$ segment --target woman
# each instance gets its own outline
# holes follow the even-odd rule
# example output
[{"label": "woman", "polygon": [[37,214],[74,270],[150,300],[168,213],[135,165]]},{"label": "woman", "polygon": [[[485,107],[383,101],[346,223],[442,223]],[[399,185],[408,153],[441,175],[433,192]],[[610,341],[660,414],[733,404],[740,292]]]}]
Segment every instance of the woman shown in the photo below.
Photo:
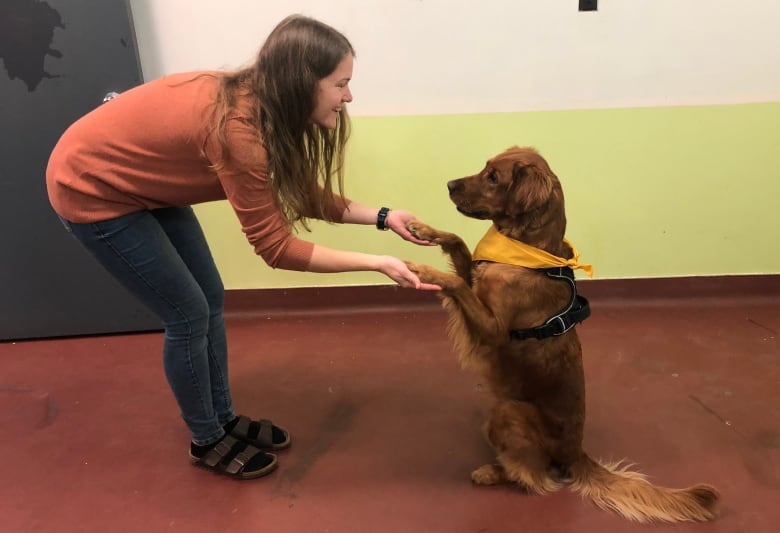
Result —
[{"label": "woman", "polygon": [[224,288],[202,231],[190,205],[227,198],[255,252],[274,268],[319,272],[380,271],[402,287],[438,289],[422,283],[398,258],[331,249],[296,238],[291,229],[313,218],[342,223],[375,224],[417,244],[431,244],[410,236],[404,224],[414,216],[404,211],[368,208],[343,197],[343,159],[350,126],[345,104],[353,99],[349,88],[355,51],[345,37],[334,29],[311,18],[296,15],[286,18],[272,31],[252,66],[233,72],[200,72],[170,75],[129,90],[82,117],[66,131],[51,154],[46,176],[50,202],[66,227],[112,275],[161,318],[165,329],[163,360],[167,378],[191,434],[190,457],[195,465],[241,479],[261,477],[277,467],[277,457],[268,451],[284,449],[290,444],[289,432],[267,420],[254,420],[234,414],[228,381],[227,348],[223,310]]}]

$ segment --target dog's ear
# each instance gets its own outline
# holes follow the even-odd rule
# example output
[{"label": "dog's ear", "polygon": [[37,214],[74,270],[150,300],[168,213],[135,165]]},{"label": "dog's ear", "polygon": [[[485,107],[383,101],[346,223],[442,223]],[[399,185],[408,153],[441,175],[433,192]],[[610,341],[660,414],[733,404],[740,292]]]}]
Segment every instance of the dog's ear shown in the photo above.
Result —
[{"label": "dog's ear", "polygon": [[517,217],[536,210],[545,205],[551,196],[554,186],[552,178],[545,171],[534,164],[522,163],[517,162],[513,169],[513,182],[508,199],[507,212],[510,216]]}]

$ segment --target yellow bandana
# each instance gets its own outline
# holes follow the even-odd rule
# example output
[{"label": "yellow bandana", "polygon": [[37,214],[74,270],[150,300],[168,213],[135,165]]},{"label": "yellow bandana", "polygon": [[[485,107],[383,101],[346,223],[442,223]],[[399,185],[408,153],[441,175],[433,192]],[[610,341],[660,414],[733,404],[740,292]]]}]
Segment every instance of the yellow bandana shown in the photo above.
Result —
[{"label": "yellow bandana", "polygon": [[590,264],[580,263],[578,250],[564,237],[564,242],[572,248],[574,258],[570,259],[560,258],[540,249],[502,235],[493,224],[477,245],[472,255],[473,260],[482,260],[516,265],[534,269],[539,269],[557,267],[569,267],[573,269],[583,269],[589,277],[592,277],[592,268]]}]

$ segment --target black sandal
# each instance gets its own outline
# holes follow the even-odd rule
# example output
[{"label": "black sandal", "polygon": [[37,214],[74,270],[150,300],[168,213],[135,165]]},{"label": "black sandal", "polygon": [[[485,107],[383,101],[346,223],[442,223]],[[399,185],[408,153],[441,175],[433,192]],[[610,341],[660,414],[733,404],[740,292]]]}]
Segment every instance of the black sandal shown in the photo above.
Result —
[{"label": "black sandal", "polygon": [[239,415],[236,424],[230,431],[230,435],[246,442],[261,450],[269,450],[276,451],[285,449],[289,447],[291,443],[291,439],[289,433],[283,428],[266,419],[255,421],[243,415]]},{"label": "black sandal", "polygon": [[[197,457],[190,453],[190,457],[192,464],[214,472],[238,479],[254,479],[267,475],[276,469],[278,465],[277,457],[273,454],[266,453],[259,449],[230,435],[226,436],[201,457]],[[249,470],[249,466],[263,455],[264,460],[261,467]]]}]

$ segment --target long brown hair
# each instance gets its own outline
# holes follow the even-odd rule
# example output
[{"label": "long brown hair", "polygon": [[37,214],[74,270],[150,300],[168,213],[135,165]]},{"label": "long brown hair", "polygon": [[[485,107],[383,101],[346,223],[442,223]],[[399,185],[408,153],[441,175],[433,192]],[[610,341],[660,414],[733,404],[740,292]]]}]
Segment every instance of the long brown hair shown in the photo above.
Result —
[{"label": "long brown hair", "polygon": [[335,175],[340,198],[344,196],[343,175],[344,149],[351,130],[346,106],[342,107],[337,127],[332,130],[313,123],[310,118],[315,107],[319,80],[331,74],[348,54],[354,55],[354,50],[345,36],[330,26],[311,18],[300,15],[291,15],[280,22],[270,34],[252,65],[223,76],[216,101],[216,133],[226,161],[230,154],[226,130],[229,113],[235,107],[238,91],[247,89],[253,98],[252,118],[256,121],[259,141],[263,143],[268,154],[269,175],[277,204],[283,216],[289,224],[299,223],[308,230],[307,219],[312,217],[331,221],[335,199],[332,182]]}]

